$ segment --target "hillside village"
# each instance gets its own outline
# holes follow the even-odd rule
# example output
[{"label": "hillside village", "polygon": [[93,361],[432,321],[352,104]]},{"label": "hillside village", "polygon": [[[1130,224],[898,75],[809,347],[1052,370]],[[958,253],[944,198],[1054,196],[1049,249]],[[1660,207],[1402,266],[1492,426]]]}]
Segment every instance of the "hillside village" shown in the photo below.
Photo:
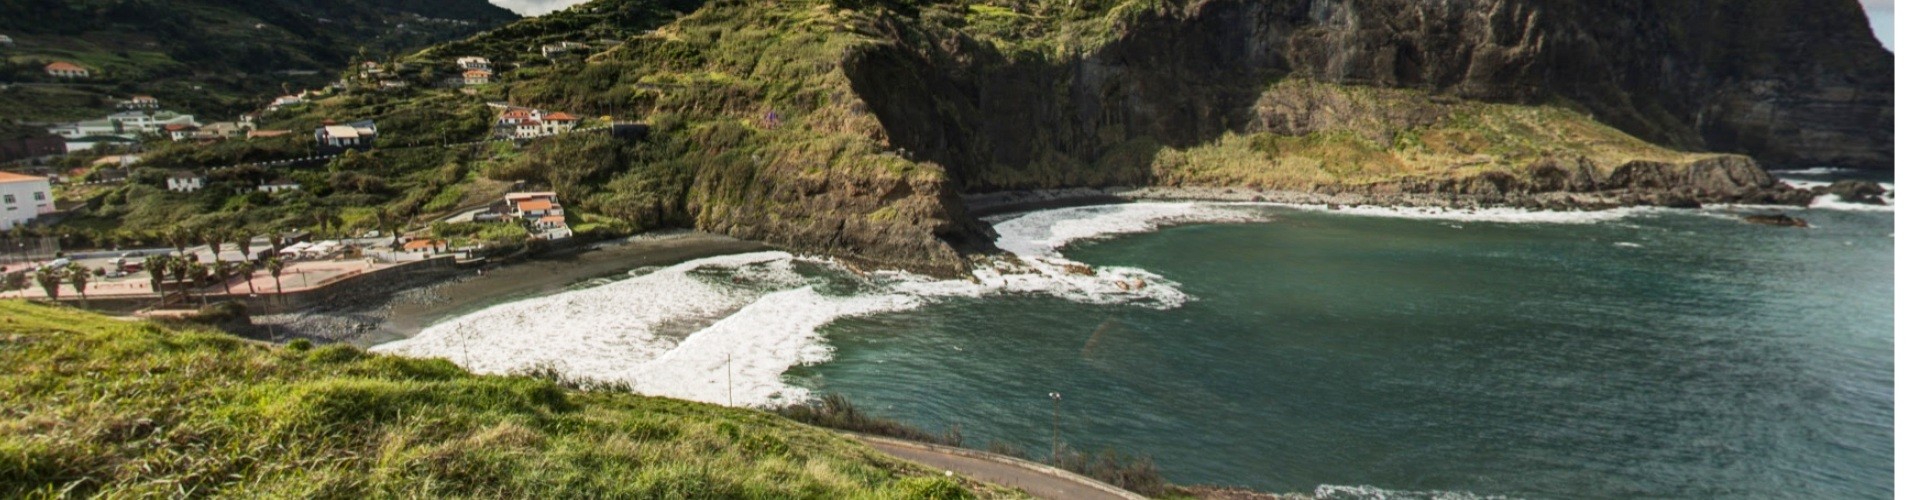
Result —
[{"label": "hillside village", "polygon": [[[355,201],[337,205],[328,199],[373,194],[384,185],[361,166],[390,157],[512,157],[531,141],[575,133],[611,135],[622,129],[606,118],[591,121],[572,113],[491,100],[502,80],[487,57],[464,55],[444,58],[361,61],[330,83],[261,100],[253,110],[215,120],[178,110],[174,104],[149,94],[130,93],[114,99],[112,111],[90,118],[47,125],[42,136],[0,148],[0,167],[9,214],[0,223],[0,240],[33,243],[33,250],[0,257],[0,274],[16,285],[51,263],[99,273],[98,294],[154,294],[158,288],[140,284],[135,248],[172,247],[171,258],[208,263],[209,279],[190,281],[207,287],[215,274],[244,272],[257,278],[268,268],[304,277],[346,276],[442,255],[471,260],[525,246],[529,242],[560,242],[576,236],[562,197],[555,191],[514,191],[523,182],[471,181],[495,193],[491,202],[474,199],[482,193],[455,193],[405,209],[367,207]],[[246,214],[229,215],[194,207],[287,206],[276,225],[306,226],[302,233],[332,235],[328,240],[279,237],[245,222]],[[429,111],[439,119],[362,106],[402,98],[444,101]],[[44,65],[45,77],[84,82],[96,72],[77,62],[55,61]],[[144,206],[179,215],[147,224],[109,215],[117,206]],[[564,58],[588,45],[558,42],[531,51],[546,59]],[[484,125],[453,131],[439,126],[441,118],[486,116]],[[115,259],[64,259],[65,254],[88,251]],[[222,247],[237,245],[261,252],[223,255]],[[31,209],[13,212],[16,199]]]}]

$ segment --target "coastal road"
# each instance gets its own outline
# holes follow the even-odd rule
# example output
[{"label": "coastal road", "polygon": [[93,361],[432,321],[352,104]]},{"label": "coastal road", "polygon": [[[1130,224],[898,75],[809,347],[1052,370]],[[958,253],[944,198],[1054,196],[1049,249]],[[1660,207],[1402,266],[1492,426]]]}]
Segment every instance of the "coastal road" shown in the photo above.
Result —
[{"label": "coastal road", "polygon": [[1027,461],[972,450],[856,434],[846,434],[886,454],[943,471],[949,471],[981,481],[1019,489],[1038,498],[1053,499],[1103,499],[1146,500],[1144,497],[1122,489],[1062,470]]}]

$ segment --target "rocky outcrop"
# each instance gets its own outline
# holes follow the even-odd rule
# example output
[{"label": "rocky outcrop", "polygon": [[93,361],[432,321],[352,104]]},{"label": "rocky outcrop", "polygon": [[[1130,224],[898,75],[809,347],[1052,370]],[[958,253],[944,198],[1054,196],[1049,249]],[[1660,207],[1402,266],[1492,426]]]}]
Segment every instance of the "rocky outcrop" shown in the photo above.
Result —
[{"label": "rocky outcrop", "polygon": [[1763,214],[1759,215],[1750,215],[1743,218],[1744,221],[1753,224],[1797,228],[1806,228],[1810,226],[1805,220],[1781,214]]},{"label": "rocky outcrop", "polygon": [[[959,32],[927,31],[897,23],[886,30],[899,42],[850,56],[847,71],[896,144],[950,167],[969,191],[1095,184],[1144,183],[1152,173],[1126,153],[1140,142],[1178,148],[1202,143],[1228,132],[1300,135],[1367,118],[1406,128],[1439,119],[1430,109],[1406,106],[1382,109],[1311,94],[1273,103],[1264,92],[1275,80],[1292,79],[1421,90],[1442,97],[1528,104],[1569,104],[1640,138],[1681,150],[1741,153],[1770,166],[1834,166],[1892,168],[1892,56],[1873,37],[1856,0],[1683,0],[1653,3],[1630,0],[1295,0],[1189,0],[1179,7],[1122,23],[1116,39],[1081,56],[1051,63],[999,53]],[[1005,171],[1077,165],[1071,175],[1016,176]]]},{"label": "rocky outcrop", "polygon": [[1809,191],[1816,195],[1834,195],[1844,202],[1877,205],[1886,205],[1885,199],[1893,195],[1881,185],[1876,183],[1857,180],[1842,180],[1826,186],[1816,187]]},{"label": "rocky outcrop", "polygon": [[[1377,194],[1423,194],[1440,195],[1476,205],[1505,205],[1552,209],[1601,208],[1623,205],[1648,205],[1681,208],[1694,208],[1711,203],[1805,205],[1817,194],[1784,184],[1746,157],[1724,156],[1709,158],[1685,164],[1638,161],[1619,166],[1606,175],[1590,161],[1583,159],[1569,161],[1545,160],[1528,168],[1524,178],[1507,172],[1495,171],[1457,178],[1411,178],[1368,186],[1358,191]],[[1592,194],[1597,196],[1579,198],[1544,196],[1553,194]],[[1327,193],[1340,192],[1339,188],[1326,188]]]}]

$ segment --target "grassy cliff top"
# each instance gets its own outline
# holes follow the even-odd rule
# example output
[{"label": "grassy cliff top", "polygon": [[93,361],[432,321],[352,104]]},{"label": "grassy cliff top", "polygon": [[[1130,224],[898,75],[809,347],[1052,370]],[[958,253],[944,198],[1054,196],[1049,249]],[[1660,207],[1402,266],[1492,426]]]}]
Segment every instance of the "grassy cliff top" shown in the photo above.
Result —
[{"label": "grassy cliff top", "polygon": [[0,391],[9,395],[0,408],[0,497],[66,496],[443,497],[959,498],[1003,493],[932,474],[832,434],[765,413],[608,391],[574,391],[538,377],[472,375],[447,362],[374,355],[346,346],[275,348],[214,332],[121,320],[69,309],[9,300],[0,304]]}]

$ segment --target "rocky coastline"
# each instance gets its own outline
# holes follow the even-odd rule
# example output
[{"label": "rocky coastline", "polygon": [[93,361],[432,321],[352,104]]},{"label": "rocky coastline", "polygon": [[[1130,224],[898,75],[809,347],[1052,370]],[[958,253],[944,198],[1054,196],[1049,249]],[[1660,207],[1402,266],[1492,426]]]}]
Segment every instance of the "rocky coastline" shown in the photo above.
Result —
[{"label": "rocky coastline", "polygon": [[1269,189],[1257,187],[1192,186],[1123,186],[1001,191],[962,196],[970,214],[980,217],[1013,212],[1068,206],[1137,201],[1184,201],[1261,202],[1305,205],[1415,207],[1462,209],[1503,208],[1562,211],[1584,211],[1643,206],[1692,209],[1714,204],[1805,207],[1821,196],[1832,195],[1851,203],[1884,204],[1893,194],[1874,183],[1846,181],[1805,189],[1786,184],[1745,157],[1729,156],[1705,159],[1688,164],[1630,162],[1603,174],[1590,161],[1542,162],[1529,167],[1520,175],[1497,171],[1450,179],[1411,179],[1346,186],[1320,186],[1306,190]]}]

